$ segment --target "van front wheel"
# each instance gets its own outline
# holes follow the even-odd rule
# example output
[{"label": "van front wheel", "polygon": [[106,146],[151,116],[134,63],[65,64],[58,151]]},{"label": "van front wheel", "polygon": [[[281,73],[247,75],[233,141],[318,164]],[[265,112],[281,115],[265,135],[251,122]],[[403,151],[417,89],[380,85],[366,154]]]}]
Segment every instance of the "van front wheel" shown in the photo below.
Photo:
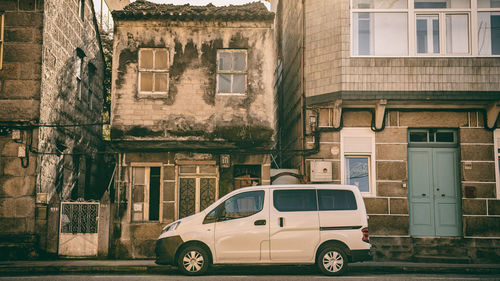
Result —
[{"label": "van front wheel", "polygon": [[317,257],[317,262],[316,260],[317,265],[322,273],[326,275],[339,275],[343,274],[346,270],[348,265],[347,255],[342,250],[337,247],[333,246],[328,246],[322,250]]},{"label": "van front wheel", "polygon": [[196,245],[192,245],[185,248],[179,254],[177,262],[179,270],[183,273],[187,275],[201,275],[205,273],[208,269],[210,263],[208,253],[202,248]]}]

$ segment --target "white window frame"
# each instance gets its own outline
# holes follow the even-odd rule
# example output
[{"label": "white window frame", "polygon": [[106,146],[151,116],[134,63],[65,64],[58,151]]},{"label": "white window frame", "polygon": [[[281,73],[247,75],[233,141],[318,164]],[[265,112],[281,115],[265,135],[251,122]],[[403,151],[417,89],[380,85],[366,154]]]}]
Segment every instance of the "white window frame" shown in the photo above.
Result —
[{"label": "white window frame", "polygon": [[[137,77],[138,81],[137,83],[138,87],[138,93],[141,95],[167,95],[169,90],[170,82],[169,75],[170,57],[170,53],[168,48],[140,48],[138,54],[138,63],[137,65],[138,73]],[[141,51],[153,50],[153,68],[151,69],[145,68],[141,68],[140,64],[141,58]],[[153,73],[152,86],[152,91],[141,91],[141,73]],[[166,65],[167,65],[166,69],[155,69],[154,66],[155,66],[156,54],[157,51],[167,51],[167,61]],[[155,91],[155,81],[154,74],[167,74],[167,82],[166,91]]]},{"label": "white window frame", "polygon": [[[134,163],[134,162],[130,164],[128,198],[130,203],[128,208],[129,218],[130,223],[147,223],[152,222],[157,223],[163,221],[163,173],[164,175],[163,167],[163,163],[159,163],[155,162],[147,163],[140,162]],[[133,215],[134,202],[132,196],[134,185],[134,168],[145,168],[144,189],[144,200],[142,208],[143,208],[143,220],[134,220]],[[159,209],[159,213],[158,220],[149,220],[149,206],[150,176],[150,167],[160,167],[160,176]]]},{"label": "white window frame", "polygon": [[500,129],[496,129],[494,132],[494,154],[495,168],[496,188],[496,198],[500,200],[500,167],[499,163],[500,155]]},{"label": "white window frame", "polygon": [[[500,12],[500,8],[477,8],[477,0],[470,0],[470,8],[457,8],[435,9],[414,9],[414,0],[408,0],[408,9],[354,9],[353,0],[350,0],[350,45],[349,43],[351,57],[472,57],[500,57],[500,55],[479,55],[478,42],[478,13],[483,12]],[[354,51],[354,26],[353,22],[354,18],[353,13],[407,13],[408,27],[407,31],[408,39],[408,55],[356,55]],[[416,47],[416,15],[426,15],[424,14],[435,15],[439,15],[439,25],[440,39],[439,37],[440,50],[440,54],[418,54]],[[466,54],[446,54],[446,15],[452,15],[454,14],[467,14],[469,23],[468,37],[469,39],[469,52]]]},{"label": "white window frame", "polygon": [[[346,184],[345,176],[347,171],[345,162],[347,157],[368,157],[369,161],[369,191],[360,193],[365,197],[376,197],[376,171],[375,134],[370,128],[360,127],[353,127],[351,128],[343,128],[341,131],[341,162],[340,166],[341,170],[341,184]],[[356,151],[347,151],[345,138],[368,138],[370,139],[366,144],[362,150]]]},{"label": "white window frame", "polygon": [[[248,81],[248,53],[246,49],[219,49],[217,50],[216,81],[216,94],[219,95],[246,95],[248,89],[247,85]],[[225,74],[230,75],[235,74],[240,75],[244,75],[245,79],[244,86],[245,84],[245,91],[242,93],[229,93],[219,92],[219,75],[221,74]],[[219,65],[220,59],[219,57],[221,53],[238,53],[236,52],[240,52],[245,54],[245,68],[243,71],[227,70],[219,70]],[[233,83],[231,79],[231,87]]]}]

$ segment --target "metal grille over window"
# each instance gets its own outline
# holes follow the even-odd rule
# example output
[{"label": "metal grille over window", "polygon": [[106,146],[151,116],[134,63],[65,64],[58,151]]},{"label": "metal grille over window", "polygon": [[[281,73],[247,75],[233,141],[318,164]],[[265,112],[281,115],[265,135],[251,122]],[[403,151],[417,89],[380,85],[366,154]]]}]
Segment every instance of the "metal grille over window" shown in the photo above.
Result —
[{"label": "metal grille over window", "polygon": [[143,94],[166,94],[168,91],[169,76],[168,72],[169,60],[168,49],[141,49],[139,53],[139,92]]},{"label": "metal grille over window", "polygon": [[222,94],[242,94],[246,93],[247,65],[247,54],[246,50],[219,50],[218,53],[217,80],[217,93]]},{"label": "metal grille over window", "polygon": [[61,205],[61,233],[97,233],[98,229],[98,217],[99,203],[91,203],[69,202],[63,202]]}]

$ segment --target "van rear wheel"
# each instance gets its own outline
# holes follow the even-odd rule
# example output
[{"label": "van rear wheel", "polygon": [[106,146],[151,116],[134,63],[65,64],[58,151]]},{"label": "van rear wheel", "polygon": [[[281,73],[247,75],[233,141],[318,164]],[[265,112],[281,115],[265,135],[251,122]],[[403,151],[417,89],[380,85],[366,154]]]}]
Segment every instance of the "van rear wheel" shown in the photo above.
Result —
[{"label": "van rear wheel", "polygon": [[179,269],[183,274],[188,275],[201,275],[205,273],[208,269],[210,262],[209,256],[207,252],[202,248],[196,245],[192,245],[182,249],[178,257],[177,263]]},{"label": "van rear wheel", "polygon": [[348,262],[347,257],[343,250],[338,247],[334,246],[328,246],[322,250],[317,257],[316,263],[318,267],[323,274],[332,276],[337,275],[342,275],[347,270]]}]

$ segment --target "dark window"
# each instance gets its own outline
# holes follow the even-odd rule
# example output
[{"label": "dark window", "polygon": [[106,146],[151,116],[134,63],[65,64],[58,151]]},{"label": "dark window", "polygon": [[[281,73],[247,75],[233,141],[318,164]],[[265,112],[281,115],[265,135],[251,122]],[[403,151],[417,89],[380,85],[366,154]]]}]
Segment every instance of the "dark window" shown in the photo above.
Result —
[{"label": "dark window", "polygon": [[160,201],[159,203],[160,195],[160,167],[151,167],[150,170],[150,177],[149,210],[149,220],[159,220],[159,211]]},{"label": "dark window", "polygon": [[275,190],[273,193],[273,197],[274,207],[279,211],[285,212],[300,211],[316,211],[317,209],[316,190]]},{"label": "dark window", "polygon": [[330,210],[356,210],[357,208],[356,200],[352,191],[346,190],[318,190],[318,194],[319,210],[323,211]]},{"label": "dark window", "polygon": [[222,207],[219,217],[220,220],[228,220],[241,218],[250,216],[257,213],[261,211],[263,207],[264,197],[264,191],[252,191],[238,194],[228,199],[221,205]]},{"label": "dark window", "polygon": [[410,132],[410,142],[427,142],[427,136],[428,132],[424,131],[413,131],[415,132]]},{"label": "dark window", "polygon": [[84,20],[84,16],[85,4],[85,0],[79,0],[79,15],[82,20]]},{"label": "dark window", "polygon": [[440,131],[436,132],[436,142],[454,142],[454,132],[438,132]]}]

